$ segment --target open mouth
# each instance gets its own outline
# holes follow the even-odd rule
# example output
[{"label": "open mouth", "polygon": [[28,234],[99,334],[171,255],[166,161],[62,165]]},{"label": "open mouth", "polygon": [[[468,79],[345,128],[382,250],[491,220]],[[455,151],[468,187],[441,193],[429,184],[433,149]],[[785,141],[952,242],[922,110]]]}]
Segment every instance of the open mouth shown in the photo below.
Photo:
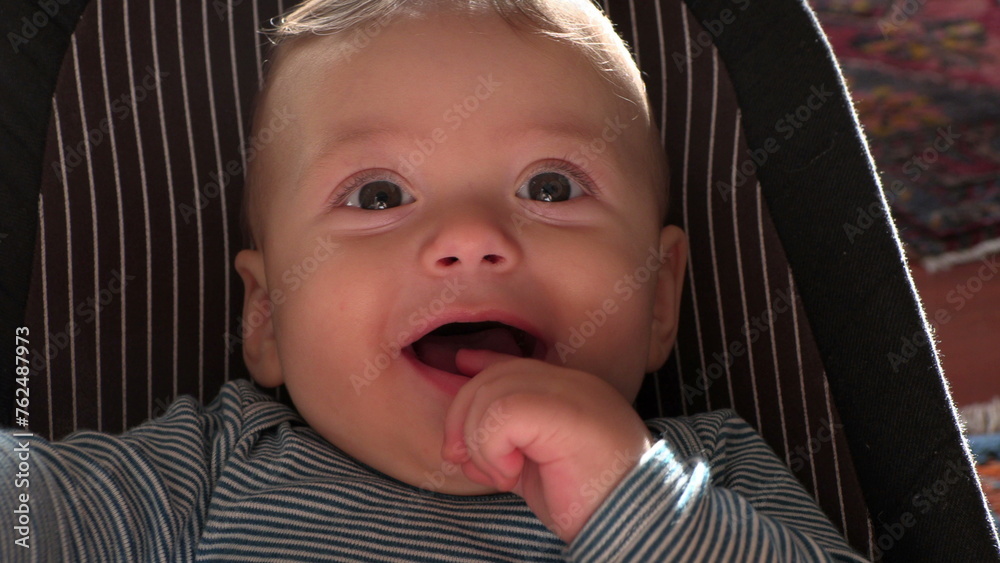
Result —
[{"label": "open mouth", "polygon": [[417,359],[430,366],[440,370],[463,376],[456,366],[455,359],[459,348],[489,350],[509,355],[527,358],[544,358],[545,346],[538,338],[523,330],[497,321],[465,323],[460,322],[445,324],[412,343],[411,347]]}]

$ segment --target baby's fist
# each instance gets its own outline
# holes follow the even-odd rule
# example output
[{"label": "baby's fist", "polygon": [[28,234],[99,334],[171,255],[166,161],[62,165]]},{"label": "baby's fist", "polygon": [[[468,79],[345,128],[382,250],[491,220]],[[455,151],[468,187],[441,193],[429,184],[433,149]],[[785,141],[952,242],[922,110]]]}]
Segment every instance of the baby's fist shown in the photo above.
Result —
[{"label": "baby's fist", "polygon": [[652,445],[653,439],[644,423],[624,397],[606,381],[586,372],[484,350],[460,350],[455,362],[463,373],[474,377],[457,394],[446,416],[442,457],[459,465],[470,480],[520,495],[544,524],[569,545],[608,495]]}]

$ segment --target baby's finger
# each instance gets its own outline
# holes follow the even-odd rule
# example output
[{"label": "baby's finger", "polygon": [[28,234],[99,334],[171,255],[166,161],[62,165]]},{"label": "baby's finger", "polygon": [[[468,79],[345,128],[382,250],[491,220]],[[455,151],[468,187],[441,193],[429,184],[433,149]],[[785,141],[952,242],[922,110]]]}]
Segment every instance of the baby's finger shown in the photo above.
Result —
[{"label": "baby's finger", "polygon": [[456,463],[460,463],[468,459],[466,448],[464,432],[469,411],[476,396],[483,383],[489,378],[479,373],[488,367],[505,360],[518,359],[512,356],[487,350],[481,350],[461,349],[456,356],[456,362],[460,370],[465,366],[463,372],[475,377],[460,390],[453,400],[446,415],[444,429],[444,439],[441,452],[442,459]]},{"label": "baby's finger", "polygon": [[499,489],[497,479],[489,474],[483,471],[472,461],[467,461],[461,464],[462,471],[467,478],[472,481],[483,485],[495,487]]},{"label": "baby's finger", "polygon": [[488,438],[481,444],[470,447],[470,462],[492,476],[495,486],[500,490],[506,492],[513,490],[520,480],[525,461],[524,454],[502,435],[496,435]]},{"label": "baby's finger", "polygon": [[473,380],[463,386],[456,395],[449,406],[444,422],[443,441],[441,453],[442,459],[457,464],[463,463],[469,459],[465,441],[465,425],[469,409],[473,401],[476,388],[481,384]]},{"label": "baby's finger", "polygon": [[514,356],[490,350],[466,349],[460,349],[456,355],[455,360],[456,366],[462,374],[472,377],[489,367],[500,362],[518,359],[518,356]]},{"label": "baby's finger", "polygon": [[456,400],[452,402],[446,415],[444,430],[444,438],[441,451],[441,456],[443,460],[456,464],[461,464],[469,459],[469,454],[465,444],[463,424],[468,407],[468,402],[462,403]]},{"label": "baby's finger", "polygon": [[[496,477],[498,488],[505,491],[511,490],[518,482],[526,460],[524,453],[519,447],[520,444],[531,442],[537,434],[537,424],[531,423],[526,425],[517,423],[515,413],[510,410],[529,398],[522,394],[510,395],[510,390],[490,393],[481,388],[476,394],[469,409],[465,425],[465,444],[471,461],[484,471]],[[505,387],[502,382],[497,382],[491,390],[500,391],[495,387]]]}]

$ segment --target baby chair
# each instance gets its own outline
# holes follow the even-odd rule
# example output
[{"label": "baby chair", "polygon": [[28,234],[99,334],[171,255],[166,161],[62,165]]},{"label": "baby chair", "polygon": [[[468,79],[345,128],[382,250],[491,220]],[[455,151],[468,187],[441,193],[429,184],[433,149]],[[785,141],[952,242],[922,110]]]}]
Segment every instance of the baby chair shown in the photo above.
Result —
[{"label": "baby chair", "polygon": [[[759,430],[855,548],[875,559],[894,561],[983,561],[999,559],[995,529],[989,517],[870,156],[834,58],[808,5],[798,0],[603,0],[603,7],[633,50],[643,74],[672,167],[670,220],[689,233],[691,247],[677,347],[662,370],[648,376],[635,406],[644,417],[680,415],[730,406]],[[118,432],[161,414],[176,395],[189,394],[208,402],[226,379],[247,376],[240,352],[241,284],[231,264],[242,243],[238,216],[252,103],[267,42],[254,31],[290,6],[280,0],[110,0],[37,2],[25,0],[5,5],[2,103],[7,140],[2,153],[2,314],[8,336],[19,326],[29,327],[32,364],[30,430],[52,440],[82,428]],[[13,397],[13,362],[6,361],[1,385]]]}]

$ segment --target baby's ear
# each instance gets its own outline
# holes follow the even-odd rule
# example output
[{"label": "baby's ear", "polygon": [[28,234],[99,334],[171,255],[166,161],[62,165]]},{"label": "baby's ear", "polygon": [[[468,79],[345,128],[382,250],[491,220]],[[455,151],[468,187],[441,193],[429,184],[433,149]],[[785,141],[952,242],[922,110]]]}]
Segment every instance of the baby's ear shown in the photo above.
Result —
[{"label": "baby's ear", "polygon": [[646,373],[651,373],[661,367],[666,361],[673,347],[676,338],[680,304],[687,258],[687,247],[686,236],[678,226],[668,225],[661,230],[660,245],[660,260],[662,265],[657,274],[657,279],[649,353],[646,369]]},{"label": "baby's ear", "polygon": [[241,250],[235,260],[235,266],[243,281],[245,290],[243,312],[243,357],[248,369],[256,382],[265,387],[276,387],[282,383],[283,379],[271,315],[273,306],[268,293],[262,253],[258,250]]}]

